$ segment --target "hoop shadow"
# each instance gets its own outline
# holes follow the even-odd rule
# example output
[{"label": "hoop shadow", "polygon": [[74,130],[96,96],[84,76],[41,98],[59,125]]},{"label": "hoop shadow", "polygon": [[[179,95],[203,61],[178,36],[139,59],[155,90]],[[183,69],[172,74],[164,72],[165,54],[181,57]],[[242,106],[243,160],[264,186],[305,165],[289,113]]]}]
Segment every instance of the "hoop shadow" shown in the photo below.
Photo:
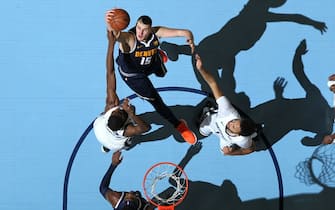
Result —
[{"label": "hoop shadow", "polygon": [[[305,209],[309,210],[316,209],[323,209],[328,210],[333,209],[332,200],[335,194],[335,190],[330,188],[325,189],[319,193],[299,194],[284,197],[283,199],[284,207],[281,202],[281,198],[275,198],[271,199],[261,198],[243,201],[239,196],[238,191],[238,187],[230,180],[225,179],[220,186],[204,181],[196,181],[188,180],[189,185],[188,192],[186,197],[176,209],[183,210],[191,209],[196,210],[212,209],[223,210],[235,209],[236,210],[256,210],[261,209],[274,210],[278,210],[286,209],[284,210]],[[201,151],[202,146],[201,142],[196,143],[198,144],[190,146],[187,152],[178,165],[179,165],[183,170],[192,158]]]}]

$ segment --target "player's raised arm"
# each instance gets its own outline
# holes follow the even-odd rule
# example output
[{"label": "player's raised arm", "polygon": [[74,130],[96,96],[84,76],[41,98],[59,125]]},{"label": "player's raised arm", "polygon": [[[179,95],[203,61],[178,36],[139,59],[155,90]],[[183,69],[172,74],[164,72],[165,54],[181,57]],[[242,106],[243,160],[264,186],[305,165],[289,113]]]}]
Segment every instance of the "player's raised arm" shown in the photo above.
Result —
[{"label": "player's raised arm", "polygon": [[221,98],[219,97],[223,96],[223,93],[216,81],[214,77],[203,67],[201,58],[200,57],[197,53],[195,56],[196,64],[196,66],[198,70],[211,89],[215,98],[216,99]]},{"label": "player's raised arm", "polygon": [[195,47],[194,38],[193,34],[190,30],[186,29],[178,29],[165,27],[161,26],[156,26],[158,27],[153,27],[153,30],[158,37],[185,37],[186,39],[186,41],[189,45],[191,49],[192,54],[194,53]]},{"label": "player's raised arm", "polygon": [[121,196],[121,193],[116,191],[115,191],[109,187],[112,175],[117,166],[119,165],[122,159],[121,157],[121,153],[122,152],[118,151],[112,154],[112,162],[110,166],[104,176],[100,184],[100,186],[99,190],[102,196],[111,203],[112,206],[115,207],[117,203]]},{"label": "player's raised arm", "polygon": [[119,42],[120,46],[120,50],[123,52],[128,52],[131,50],[135,43],[135,37],[133,33],[121,31],[124,29],[128,26],[130,19],[126,22],[125,23],[126,20],[118,24],[117,23],[116,19],[118,20],[123,19],[118,16],[126,15],[124,13],[124,12],[120,14],[120,12],[117,12],[121,9],[110,9],[112,10],[108,10],[105,14],[105,20],[107,28],[108,31],[113,33],[115,37],[117,42]]}]

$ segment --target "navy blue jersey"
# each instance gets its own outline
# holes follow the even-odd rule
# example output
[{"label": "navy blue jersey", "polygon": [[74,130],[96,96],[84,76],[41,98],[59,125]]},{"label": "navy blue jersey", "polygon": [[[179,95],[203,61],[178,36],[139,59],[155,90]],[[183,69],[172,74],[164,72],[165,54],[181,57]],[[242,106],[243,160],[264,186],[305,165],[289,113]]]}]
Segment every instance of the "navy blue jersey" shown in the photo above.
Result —
[{"label": "navy blue jersey", "polygon": [[[127,53],[123,53],[119,49],[119,54],[116,60],[118,67],[119,72],[123,80],[137,95],[146,100],[150,102],[158,113],[166,119],[175,127],[176,127],[181,123],[163,101],[158,92],[153,85],[148,76],[153,73],[161,77],[165,75],[166,69],[160,57],[158,49],[159,45],[159,39],[153,32],[146,42],[142,42],[135,40],[135,46]],[[134,29],[129,32],[135,34]]]},{"label": "navy blue jersey", "polygon": [[151,74],[157,67],[161,65],[161,61],[159,58],[158,50],[159,44],[159,39],[153,32],[146,41],[138,41],[136,38],[135,44],[135,48],[131,49],[129,53],[122,53],[119,49],[119,55],[117,59],[117,62],[125,73],[143,73],[147,75]]},{"label": "navy blue jersey", "polygon": [[115,210],[121,210],[126,207],[128,206],[128,208],[130,207],[137,210],[147,210],[150,205],[149,202],[148,202],[142,197],[140,192],[138,191],[135,192],[136,197],[136,201],[129,201],[125,200],[125,196],[127,192],[122,192],[122,194],[114,209]]}]

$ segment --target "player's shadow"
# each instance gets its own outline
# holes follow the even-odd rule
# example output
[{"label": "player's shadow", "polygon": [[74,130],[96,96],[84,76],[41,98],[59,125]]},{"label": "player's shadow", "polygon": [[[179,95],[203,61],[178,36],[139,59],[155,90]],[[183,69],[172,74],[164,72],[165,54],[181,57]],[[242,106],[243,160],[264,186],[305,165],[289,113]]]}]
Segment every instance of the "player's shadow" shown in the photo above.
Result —
[{"label": "player's shadow", "polygon": [[312,137],[306,136],[301,139],[303,145],[308,146],[314,146],[320,144],[324,136],[332,132],[334,116],[333,109],[329,106],[327,102],[323,97],[318,88],[311,83],[309,83],[306,90],[306,96],[301,98],[288,99],[286,98],[276,98],[252,108],[249,115],[256,123],[263,124],[262,132],[263,136],[259,136],[269,141],[267,146],[264,141],[257,141],[257,150],[263,150],[274,144],[291,131],[298,130],[308,131],[316,134]]},{"label": "player's shadow", "polygon": [[[273,85],[275,98],[251,108],[249,97],[243,92],[237,93],[232,89],[223,86],[223,91],[239,111],[252,119],[258,124],[262,124],[264,126],[258,136],[259,141],[256,141],[256,149],[257,151],[266,149],[275,144],[287,134],[291,131],[297,130],[301,130],[313,133],[315,136],[307,136],[302,138],[302,144],[308,146],[314,146],[320,144],[324,135],[331,133],[333,129],[334,113],[333,108],[329,106],[328,102],[323,96],[320,91],[309,79],[304,71],[301,55],[293,58],[293,72],[297,80],[305,92],[305,95],[300,98],[294,98],[290,99],[283,96],[285,86],[283,85],[284,81],[281,79],[275,80]],[[223,83],[227,83],[231,82],[232,77],[226,77],[224,70],[222,79]],[[298,45],[297,50],[303,47],[306,48],[306,41],[304,40]]]},{"label": "player's shadow", "polygon": [[[319,145],[325,135],[331,133],[333,129],[334,114],[333,109],[328,103],[319,90],[309,79],[304,72],[303,65],[300,60],[294,60],[293,63],[294,74],[297,80],[305,92],[305,97],[288,99],[283,96],[285,85],[283,85],[285,82],[284,78],[279,78],[275,80],[273,86],[275,98],[251,108],[249,97],[243,92],[238,93],[230,92],[230,99],[234,106],[243,117],[249,117],[256,123],[263,126],[260,130],[256,141],[256,151],[264,150],[275,144],[291,131],[298,130],[308,131],[315,135],[312,137],[306,136],[302,138],[303,145],[310,146]],[[159,127],[141,136],[135,137],[133,146],[139,143],[166,139],[171,136],[178,142],[184,142],[178,132],[164,119],[157,112],[149,112],[139,115],[146,121]],[[188,123],[191,130],[193,130],[199,139],[205,138],[198,132],[198,121],[203,108],[208,101],[214,102],[214,98],[208,97],[199,102],[196,106],[188,105],[178,105],[170,107],[173,112],[179,117],[185,119]],[[229,78],[224,77],[225,81]],[[223,92],[228,94],[228,91]]]},{"label": "player's shadow", "polygon": [[[274,144],[291,131],[296,130],[301,130],[311,132],[315,134],[313,137],[308,136],[302,137],[302,144],[308,146],[320,145],[324,136],[331,133],[333,129],[334,113],[333,108],[329,106],[328,102],[323,96],[320,91],[309,79],[305,73],[302,61],[302,55],[307,53],[306,45],[306,41],[302,40],[296,49],[296,54],[293,59],[293,72],[297,80],[305,92],[305,96],[300,98],[294,98],[292,99],[284,98],[283,94],[285,86],[286,86],[284,78],[279,78],[275,81],[273,86],[275,93],[275,98],[267,102],[258,105],[247,112],[248,114],[256,123],[263,124],[263,133],[270,145]],[[259,144],[258,149],[266,149],[269,145]],[[260,143],[263,141],[257,141]]]},{"label": "player's shadow", "polygon": [[[320,92],[313,84],[304,84],[306,87],[310,85],[310,88],[304,88],[306,91],[306,97],[298,99],[271,100],[252,109],[251,110],[249,97],[244,92],[238,93],[235,92],[236,82],[234,77],[235,61],[236,56],[242,51],[246,51],[253,47],[265,32],[267,24],[271,22],[293,22],[311,26],[323,33],[327,28],[325,23],[317,21],[300,14],[283,14],[270,12],[270,9],[282,6],[287,0],[249,0],[239,14],[231,19],[218,31],[202,39],[196,47],[196,51],[202,58],[204,67],[213,75],[223,91],[232,103],[247,115],[252,117],[258,123],[264,124],[263,134],[261,135],[263,144],[258,145],[258,149],[264,149],[274,144],[290,131],[299,129],[309,131],[316,133],[313,141],[308,141],[312,138],[305,138],[304,144],[309,145],[315,145],[319,143],[322,135],[332,129],[332,125],[329,124],[328,116],[334,117],[329,112],[329,107],[322,96]],[[170,60],[174,61],[178,60],[178,55],[192,55],[189,45],[178,45],[171,43],[163,42],[160,47],[166,51]],[[192,61],[193,69],[197,79],[200,84],[203,91],[210,92],[210,89],[197,70],[194,61],[194,56],[192,56]],[[309,113],[312,117],[308,118],[306,113]]]},{"label": "player's shadow", "polygon": [[[287,0],[249,0],[239,14],[231,19],[218,31],[202,39],[196,47],[196,52],[200,54],[202,58],[204,67],[213,75],[223,89],[227,90],[228,89],[234,90],[236,85],[233,74],[235,67],[235,57],[242,51],[248,50],[261,38],[265,31],[267,23],[272,22],[293,22],[311,26],[323,33],[327,28],[325,23],[317,21],[300,14],[285,14],[275,13],[268,11],[272,8],[277,8],[283,5]],[[167,54],[170,60],[177,61],[180,54],[188,55],[192,55],[190,48],[188,45],[178,45],[166,42],[162,42],[161,47]],[[211,91],[196,69],[195,64],[192,56],[192,63],[195,75],[201,85],[201,89],[208,92]],[[230,77],[229,81],[222,82],[224,77]],[[220,73],[220,70],[226,74],[223,77]]]},{"label": "player's shadow", "polygon": [[[209,209],[224,210],[229,210],[233,209],[238,210],[257,210],[261,209],[272,210],[289,210],[304,209],[308,210],[323,209],[328,210],[333,209],[332,199],[335,195],[335,190],[332,188],[324,188],[320,193],[298,194],[280,198],[267,199],[263,197],[244,201],[239,197],[237,186],[230,180],[224,180],[220,186],[204,181],[195,181],[189,180],[189,185],[187,197],[175,208],[179,210],[185,210],[189,209],[196,210],[205,210]],[[202,146],[201,142],[196,143],[198,144],[190,146],[187,152],[178,165],[183,169],[184,169],[189,162],[195,155],[201,151]]]},{"label": "player's shadow", "polygon": [[[181,143],[185,142],[183,138],[182,138],[177,130],[166,120],[162,117],[156,112],[148,112],[138,115],[153,127],[150,131],[144,134],[134,137],[132,143],[132,147],[136,145],[144,142],[148,142],[162,140],[166,139],[172,136],[175,140]],[[188,126],[195,134],[199,140],[204,138],[199,132],[198,126],[198,122],[203,108],[207,103],[209,101],[213,102],[213,98],[207,97],[194,106],[192,105],[177,105],[169,107],[172,111],[178,118],[183,119],[187,122]]]}]

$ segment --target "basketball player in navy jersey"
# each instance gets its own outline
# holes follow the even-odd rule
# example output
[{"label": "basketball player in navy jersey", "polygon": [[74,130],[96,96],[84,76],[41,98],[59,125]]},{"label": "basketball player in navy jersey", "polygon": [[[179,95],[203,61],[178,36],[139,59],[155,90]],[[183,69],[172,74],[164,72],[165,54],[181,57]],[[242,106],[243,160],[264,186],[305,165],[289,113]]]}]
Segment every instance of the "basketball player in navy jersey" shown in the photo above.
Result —
[{"label": "basketball player in navy jersey", "polygon": [[139,191],[128,191],[130,192],[122,191],[117,191],[113,188],[109,187],[112,177],[114,171],[121,162],[122,160],[121,151],[115,151],[112,156],[112,162],[101,181],[100,185],[99,190],[101,194],[112,206],[116,210],[153,210],[156,208],[150,202],[143,198]]},{"label": "basketball player in navy jersey", "polygon": [[[163,101],[158,92],[153,85],[148,76],[153,73],[161,77],[165,76],[166,70],[158,49],[159,45],[159,38],[164,37],[185,37],[193,53],[194,49],[193,33],[189,30],[183,29],[175,29],[164,27],[152,27],[152,19],[148,16],[143,16],[139,17],[134,28],[127,32],[121,31],[117,31],[108,24],[113,18],[113,9],[106,12],[105,20],[107,24],[108,37],[112,35],[115,36],[117,42],[119,42],[119,54],[116,61],[119,66],[118,70],[123,80],[137,95],[151,103],[152,105],[158,113],[172,124],[179,132],[184,139],[186,141],[191,144],[195,144],[197,140],[196,136],[187,126],[186,121],[177,119],[177,118]],[[111,106],[118,100],[115,91],[109,90],[107,92],[106,107]],[[111,81],[115,81],[115,75],[113,71],[109,76],[107,72],[107,84]]]}]

